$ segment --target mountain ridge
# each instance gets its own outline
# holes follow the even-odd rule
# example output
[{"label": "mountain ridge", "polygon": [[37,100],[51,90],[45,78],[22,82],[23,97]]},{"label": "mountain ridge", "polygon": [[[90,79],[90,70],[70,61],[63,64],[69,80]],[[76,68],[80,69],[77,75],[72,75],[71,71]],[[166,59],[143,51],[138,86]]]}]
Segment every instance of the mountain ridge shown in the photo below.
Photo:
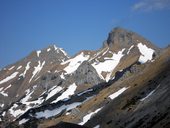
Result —
[{"label": "mountain ridge", "polygon": [[[118,106],[116,102],[120,97],[123,97],[121,105],[125,103],[126,97],[123,96],[127,93],[127,97],[132,95],[130,93],[134,88],[135,96],[140,97],[137,93],[139,88],[142,87],[146,90],[144,94],[152,95],[150,91],[159,86],[154,83],[150,90],[146,87],[146,83],[140,80],[141,79],[148,81],[151,80],[156,81],[154,77],[161,72],[165,72],[167,73],[165,69],[170,70],[166,67],[169,63],[168,58],[170,58],[169,48],[161,49],[153,45],[153,44],[134,32],[120,28],[114,28],[109,34],[107,40],[102,48],[93,51],[83,50],[71,57],[61,48],[56,47],[55,45],[51,45],[48,47],[38,51],[34,51],[26,57],[15,63],[4,68],[0,72],[0,127],[24,127],[28,126],[33,127],[49,127],[55,125],[61,121],[64,121],[87,126],[91,127],[95,124],[87,123],[94,120],[91,116],[104,111],[110,111],[107,106]],[[104,125],[108,122],[103,119],[103,114],[99,117],[106,123],[98,122],[101,127],[117,127],[114,123],[108,123],[110,125]],[[134,85],[129,84],[128,80],[134,81],[138,80],[139,87]],[[168,77],[161,78],[162,81],[167,79],[170,76],[167,74]],[[123,119],[119,115],[116,119]],[[150,74],[147,79],[144,75]],[[135,99],[135,103],[141,103],[140,102]],[[125,112],[124,108],[120,113]],[[115,113],[120,110],[115,109]],[[111,104],[112,99],[115,103]],[[100,127],[97,123],[96,126]],[[155,69],[159,67],[161,69]],[[106,117],[107,119],[111,117]],[[134,123],[138,121],[137,119]],[[121,125],[125,125],[120,123],[119,123]]]}]

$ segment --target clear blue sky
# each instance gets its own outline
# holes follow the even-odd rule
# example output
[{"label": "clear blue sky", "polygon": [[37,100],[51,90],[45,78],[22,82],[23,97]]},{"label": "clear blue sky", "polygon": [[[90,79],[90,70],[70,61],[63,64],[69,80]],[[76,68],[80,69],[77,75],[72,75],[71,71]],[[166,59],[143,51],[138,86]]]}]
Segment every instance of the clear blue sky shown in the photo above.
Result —
[{"label": "clear blue sky", "polygon": [[100,48],[102,45],[103,41],[107,39],[108,32],[113,28],[117,26],[120,26],[125,28],[136,32],[142,35],[151,41],[155,44],[160,47],[164,47],[170,43],[170,0],[102,0],[0,0],[0,67],[13,63],[22,58],[28,55],[31,51],[41,49],[51,44],[55,44],[60,47],[64,48],[68,53],[68,54],[73,55],[79,51],[85,49],[94,50]]}]

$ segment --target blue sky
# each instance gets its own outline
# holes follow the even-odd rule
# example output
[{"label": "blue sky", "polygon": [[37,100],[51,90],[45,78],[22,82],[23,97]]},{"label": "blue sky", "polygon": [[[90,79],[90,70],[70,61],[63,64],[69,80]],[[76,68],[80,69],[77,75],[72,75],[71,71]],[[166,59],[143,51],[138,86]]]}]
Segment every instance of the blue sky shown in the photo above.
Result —
[{"label": "blue sky", "polygon": [[73,55],[79,51],[84,49],[93,50],[100,48],[102,45],[103,41],[107,39],[107,36],[110,30],[115,27],[118,26],[134,31],[140,34],[151,41],[156,45],[160,47],[164,47],[170,44],[170,0],[102,0],[0,0],[0,67],[3,67],[9,64],[13,63],[22,58],[28,55],[31,51],[41,49],[46,47],[51,44],[55,44],[60,47],[64,48],[68,53],[69,55]]}]

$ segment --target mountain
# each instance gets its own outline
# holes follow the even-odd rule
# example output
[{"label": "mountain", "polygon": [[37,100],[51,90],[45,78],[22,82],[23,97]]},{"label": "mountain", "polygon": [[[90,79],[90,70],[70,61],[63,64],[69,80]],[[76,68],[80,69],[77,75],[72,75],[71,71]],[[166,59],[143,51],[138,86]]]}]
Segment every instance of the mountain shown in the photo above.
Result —
[{"label": "mountain", "polygon": [[4,128],[17,127],[36,127],[40,128],[61,127],[78,127],[101,128],[109,128],[113,127],[118,128],[133,128],[140,127],[155,128],[162,127],[166,128],[170,127],[170,85],[170,47],[162,49],[157,47],[143,37],[134,32],[120,28],[114,28],[109,34],[107,39],[101,48],[95,51],[84,50],[71,57],[61,48],[52,45],[42,50],[32,52],[31,54],[19,61],[4,68],[0,71],[0,127]]}]

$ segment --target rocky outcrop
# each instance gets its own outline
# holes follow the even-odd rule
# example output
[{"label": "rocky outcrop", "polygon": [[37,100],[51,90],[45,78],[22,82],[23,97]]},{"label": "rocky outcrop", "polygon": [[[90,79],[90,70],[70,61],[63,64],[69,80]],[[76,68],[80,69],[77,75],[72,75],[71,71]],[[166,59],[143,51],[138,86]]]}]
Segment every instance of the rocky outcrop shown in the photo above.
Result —
[{"label": "rocky outcrop", "polygon": [[77,85],[81,85],[85,84],[96,85],[102,82],[102,81],[98,75],[95,69],[88,61],[84,61],[78,68],[75,72],[74,75],[74,79]]}]

